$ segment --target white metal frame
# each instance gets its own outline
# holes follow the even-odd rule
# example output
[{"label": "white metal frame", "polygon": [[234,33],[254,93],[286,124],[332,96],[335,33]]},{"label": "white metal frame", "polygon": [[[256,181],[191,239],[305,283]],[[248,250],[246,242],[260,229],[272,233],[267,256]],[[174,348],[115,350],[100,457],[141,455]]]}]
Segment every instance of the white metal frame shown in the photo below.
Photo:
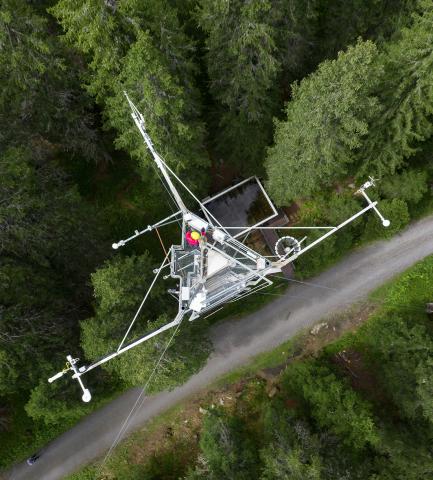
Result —
[{"label": "white metal frame", "polygon": [[257,176],[252,176],[226,189],[211,197],[206,198],[202,202],[203,205],[206,205],[231,191],[236,189],[246,183],[254,179],[257,183],[260,189],[267,201],[273,213],[273,214],[269,216],[257,223],[249,227],[231,227],[223,226],[227,230],[231,230],[239,228],[244,228],[246,229],[234,235],[233,234],[233,238],[237,238],[245,234],[250,230],[257,228],[272,219],[278,216],[278,212],[269,196],[265,190],[262,184]]},{"label": "white metal frame", "polygon": [[[367,206],[335,227],[328,226],[318,227],[260,227],[264,223],[275,217],[278,213],[269,197],[257,177],[251,177],[201,202],[172,170],[155,150],[152,142],[146,131],[143,117],[125,93],[128,102],[131,108],[131,115],[147,146],[157,166],[161,172],[173,197],[178,205],[179,211],[140,231],[136,230],[133,235],[112,245],[113,249],[117,249],[132,240],[154,229],[177,221],[177,217],[182,215],[182,247],[176,247],[172,246],[158,269],[154,270],[155,275],[140,305],[116,351],[110,353],[88,366],[77,367],[79,359],[68,355],[66,367],[47,381],[51,383],[71,370],[73,378],[77,380],[83,393],[82,400],[88,403],[91,399],[91,395],[88,389],[83,384],[81,377],[86,373],[150,339],[180,324],[187,313],[192,315],[188,320],[192,320],[222,304],[243,298],[273,283],[267,276],[280,272],[283,267],[296,259],[354,220],[370,210],[374,210],[381,220],[384,227],[388,227],[390,222],[382,216],[377,207],[377,201],[372,201],[364,191],[374,185],[374,179],[370,178],[356,193],[361,194],[367,202]],[[205,216],[210,227],[215,233],[223,231],[226,236],[221,242],[250,261],[256,262],[256,269],[242,262],[242,258],[229,255],[218,246],[208,243],[206,247],[212,249],[228,258],[235,264],[242,266],[247,272],[239,284],[215,294],[214,298],[219,297],[210,306],[206,306],[200,313],[193,309],[185,309],[183,304],[182,285],[181,276],[172,271],[172,262],[175,257],[175,248],[184,248],[186,223],[193,213],[188,210],[174,184],[171,177],[177,180],[184,189],[197,201]],[[232,237],[228,230],[244,227],[224,227],[204,205],[253,179],[255,178],[275,214],[247,228]],[[138,316],[161,272],[170,264],[171,274],[164,277],[170,276],[179,279],[179,308],[176,317],[170,322],[154,331],[148,333],[128,344],[124,344]],[[269,260],[240,242],[235,238],[258,228],[273,229],[277,230],[288,229],[294,230],[309,229],[327,229],[326,233],[308,245],[298,251],[291,251],[274,261]],[[306,237],[299,242],[300,246]],[[170,254],[172,260],[167,261]],[[201,250],[200,255],[205,255]]]}]

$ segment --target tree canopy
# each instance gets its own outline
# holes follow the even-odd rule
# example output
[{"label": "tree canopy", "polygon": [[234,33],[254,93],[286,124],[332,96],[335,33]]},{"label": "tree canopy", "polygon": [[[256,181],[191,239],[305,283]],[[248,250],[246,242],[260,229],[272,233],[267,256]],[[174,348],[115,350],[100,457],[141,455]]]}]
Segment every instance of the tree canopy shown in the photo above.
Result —
[{"label": "tree canopy", "polygon": [[266,164],[268,175],[268,187],[277,204],[283,204],[297,197],[309,195],[349,173],[349,168],[356,160],[356,152],[362,147],[362,139],[368,134],[370,121],[380,112],[380,103],[375,93],[381,69],[379,64],[377,47],[370,41],[359,41],[356,45],[348,48],[346,52],[340,52],[337,59],[323,62],[315,72],[297,84],[292,84],[292,101],[288,103],[286,108],[287,120],[276,123],[275,144],[269,149]]},{"label": "tree canopy", "polygon": [[[96,299],[95,316],[82,322],[82,346],[87,358],[94,360],[116,349],[124,335],[153,278],[153,259],[146,253],[140,256],[117,257],[91,275]],[[178,331],[162,359],[157,372],[148,387],[148,391],[156,391],[172,387],[184,381],[193,373],[202,367],[208,356],[210,349],[210,344],[205,333],[205,322],[193,323],[187,322]],[[144,384],[149,380],[151,374],[174,332],[168,331],[125,353],[114,362],[110,362],[104,365],[105,369],[114,374],[126,384],[132,386]],[[167,294],[163,294],[162,286],[157,284],[152,290],[143,310],[136,323],[126,344],[137,338],[162,326],[170,321],[169,314],[175,315],[175,303]]]},{"label": "tree canopy", "polygon": [[275,44],[276,34],[272,19],[272,2],[257,0],[246,2],[239,0],[224,2],[216,0],[201,0],[197,16],[200,27],[208,34],[205,41],[208,74],[210,82],[210,90],[218,105],[218,119],[214,139],[216,147],[228,160],[240,162],[241,171],[252,173],[260,168],[264,146],[269,142],[271,119],[275,111],[277,73],[280,67]]},{"label": "tree canopy", "polygon": [[[11,431],[0,431],[0,467],[68,427],[98,404],[83,407],[76,400],[77,384],[47,384],[46,379],[63,366],[67,352],[91,361],[116,349],[145,293],[162,250],[180,238],[175,224],[137,239],[112,257],[111,243],[160,218],[172,205],[130,116],[125,90],[143,114],[150,137],[168,164],[198,196],[211,195],[249,175],[261,176],[274,200],[296,225],[336,225],[361,208],[363,199],[352,195],[368,174],[379,178],[374,196],[391,225],[386,231],[374,214],[360,218],[297,262],[296,276],[302,278],[319,272],[355,245],[392,236],[412,219],[432,211],[432,90],[433,0],[185,0],[3,0],[0,7],[0,397],[0,426]],[[421,271],[392,298],[408,298],[413,316],[394,309],[367,330],[358,345],[365,362],[380,375],[386,402],[377,404],[347,380],[326,354],[284,372],[285,384],[272,403],[272,414],[259,408],[266,394],[262,392],[251,404],[239,397],[238,410],[213,412],[207,417],[199,446],[202,457],[190,471],[190,478],[286,478],[387,480],[428,478],[432,473],[426,441],[432,435],[431,328],[419,311],[421,302],[431,301],[431,288],[423,286],[422,300],[414,295],[430,271]],[[211,350],[207,319],[181,324],[149,388],[153,391],[174,387],[202,367]],[[145,385],[172,335],[174,329],[133,350],[85,378],[103,401],[130,386]],[[158,283],[127,341],[134,339],[174,318],[177,305],[167,291]],[[147,478],[160,478],[156,461],[141,474]],[[175,460],[172,477],[187,471],[187,466]],[[251,235],[246,241],[265,251],[258,236]],[[320,234],[309,230],[307,242]],[[402,431],[393,427],[396,418]]]},{"label": "tree canopy", "polygon": [[397,40],[386,45],[385,51],[381,55],[380,61],[384,70],[378,90],[381,103],[384,107],[378,116],[373,118],[372,125],[361,154],[361,173],[370,172],[381,176],[391,174],[404,164],[405,160],[415,154],[420,144],[431,136],[433,132],[431,120],[433,100],[433,45],[432,41],[433,21],[433,3],[428,0],[418,2],[419,10],[413,14],[412,25],[402,30]]},{"label": "tree canopy", "polygon": [[[2,334],[0,378],[0,392],[5,393],[31,385],[47,368],[54,359],[53,355],[63,344],[62,337],[67,334],[73,337],[77,335],[77,320],[85,307],[89,292],[86,286],[86,277],[101,260],[104,246],[103,233],[92,207],[81,200],[76,190],[48,159],[35,161],[28,150],[10,147],[0,158],[0,173],[2,180],[0,191],[0,216],[2,227],[2,236],[0,271],[1,293],[0,297],[1,311],[0,322]],[[35,363],[35,368],[26,373],[30,355]],[[60,250],[55,248],[60,244],[64,247]]]},{"label": "tree canopy", "polygon": [[[143,114],[148,130],[157,148],[174,169],[193,179],[204,181],[201,168],[209,163],[203,147],[203,125],[199,118],[200,111],[199,96],[194,80],[195,67],[191,59],[191,54],[194,50],[193,42],[188,38],[178,20],[176,10],[169,2],[148,1],[144,4],[133,0],[119,3],[116,7],[104,2],[61,0],[50,10],[60,22],[65,32],[65,40],[89,57],[88,72],[84,75],[88,90],[102,106],[106,125],[117,131],[116,145],[123,148],[140,161],[147,157],[145,147],[130,118],[128,105],[124,96],[126,90]],[[147,176],[154,176],[148,166],[142,173]]]},{"label": "tree canopy", "polygon": [[284,380],[286,387],[300,393],[305,401],[310,405],[312,415],[321,426],[329,428],[333,432],[341,437],[343,442],[355,448],[364,448],[368,445],[376,445],[380,438],[369,405],[343,382],[324,366],[319,366],[312,363],[303,362],[288,371]]}]

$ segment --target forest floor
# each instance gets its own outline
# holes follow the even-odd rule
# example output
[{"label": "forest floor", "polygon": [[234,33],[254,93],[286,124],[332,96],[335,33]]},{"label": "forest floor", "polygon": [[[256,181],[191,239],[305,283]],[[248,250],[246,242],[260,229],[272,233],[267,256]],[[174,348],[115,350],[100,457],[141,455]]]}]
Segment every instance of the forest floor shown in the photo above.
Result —
[{"label": "forest floor", "polygon": [[[304,283],[294,283],[284,294],[275,294],[275,300],[258,310],[239,319],[226,321],[215,325],[211,333],[214,351],[206,366],[183,385],[169,392],[163,392],[146,398],[129,425],[128,431],[136,430],[146,422],[190,397],[218,379],[218,385],[232,383],[259,366],[275,362],[275,355],[285,355],[285,346],[277,348],[280,344],[293,345],[290,340],[326,317],[333,316],[351,306],[362,305],[367,295],[391,278],[425,257],[433,253],[433,216],[429,216],[411,225],[405,230],[388,241],[377,242],[356,251],[322,274]],[[24,463],[17,465],[4,476],[7,480],[34,479],[52,480],[61,478],[104,454],[110,446],[141,390],[137,388],[128,391],[106,406],[85,418],[74,427],[44,448],[41,458],[32,468]],[[230,374],[235,369],[250,362],[258,355],[269,350],[250,365]],[[380,296],[368,300],[371,308],[382,301]],[[332,336],[332,328],[321,327]],[[363,317],[360,312],[358,317],[361,322]]]}]

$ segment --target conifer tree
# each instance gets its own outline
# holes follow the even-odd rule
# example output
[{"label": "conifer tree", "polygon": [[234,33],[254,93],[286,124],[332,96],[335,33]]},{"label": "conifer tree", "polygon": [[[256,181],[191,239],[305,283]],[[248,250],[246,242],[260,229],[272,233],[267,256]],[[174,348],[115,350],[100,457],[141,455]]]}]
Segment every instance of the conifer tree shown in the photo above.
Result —
[{"label": "conifer tree", "polygon": [[[142,160],[146,150],[130,118],[129,109],[122,91],[127,90],[134,102],[143,113],[151,136],[157,149],[178,172],[188,172],[188,177],[203,180],[205,173],[202,168],[209,163],[203,149],[203,126],[199,120],[200,108],[199,96],[194,85],[194,68],[191,58],[194,46],[183,30],[178,19],[176,10],[170,3],[153,1],[141,2],[130,0],[113,5],[102,1],[76,0],[62,0],[50,10],[60,22],[66,33],[66,40],[85,54],[88,59],[89,72],[86,78],[88,90],[103,107],[106,125],[115,129],[118,134],[117,145],[125,149],[132,155]],[[150,170],[144,166],[146,175],[151,175]]]},{"label": "conifer tree", "polygon": [[268,188],[275,201],[279,204],[286,203],[294,198],[309,195],[326,185],[332,184],[338,177],[349,173],[349,168],[356,160],[356,153],[362,146],[362,140],[369,132],[369,123],[380,111],[379,103],[375,95],[380,69],[377,63],[378,52],[376,46],[370,41],[365,42],[359,41],[356,45],[339,54],[336,60],[323,62],[315,72],[297,84],[292,84],[292,100],[288,103],[286,111],[287,119],[276,123],[275,145],[269,149],[266,164],[268,176]]},{"label": "conifer tree", "polygon": [[411,26],[402,30],[398,40],[387,45],[379,60],[384,66],[384,73],[378,89],[379,95],[384,107],[380,115],[375,116],[368,136],[360,153],[361,174],[367,173],[382,176],[394,173],[410,157],[415,153],[420,143],[430,138],[433,133],[433,125],[431,121],[433,110],[433,2],[429,0],[421,0],[418,4],[418,13],[413,14],[413,21]]},{"label": "conifer tree", "polygon": [[223,2],[216,0],[201,0],[197,16],[199,25],[207,35],[205,42],[207,68],[210,81],[210,90],[217,104],[217,124],[213,135],[217,151],[222,154],[244,173],[256,173],[263,160],[263,148],[269,141],[272,125],[272,117],[275,112],[277,89],[277,75],[281,66],[277,56],[275,40],[276,36],[271,20],[272,2],[257,0],[246,2],[242,0]]},{"label": "conifer tree", "polygon": [[104,232],[101,228],[95,211],[81,199],[76,190],[53,161],[34,160],[28,151],[11,147],[0,158],[0,217],[1,221],[0,304],[0,394],[7,394],[16,389],[24,389],[37,383],[41,375],[46,375],[50,362],[55,360],[58,351],[63,350],[63,340],[67,331],[72,343],[78,340],[78,320],[88,305],[90,295],[86,283],[89,274],[101,260],[103,252],[109,247],[103,241]]},{"label": "conifer tree", "polygon": [[[95,316],[81,323],[82,345],[87,358],[94,360],[116,349],[121,341],[153,277],[153,261],[146,252],[144,255],[127,257],[118,256],[97,270],[92,276],[92,280],[96,301]],[[210,350],[210,345],[205,332],[206,322],[185,322],[180,328],[158,369],[158,373],[149,385],[148,391],[157,391],[172,387],[184,381],[201,367],[207,358]],[[143,385],[148,379],[154,367],[174,332],[169,330],[118,357],[114,362],[109,362],[102,367],[129,386]],[[158,281],[153,288],[139,317],[128,339],[127,343],[169,322],[175,314],[175,309],[170,307],[173,303]]]},{"label": "conifer tree", "polygon": [[195,471],[188,476],[188,480],[205,478],[211,480],[227,479],[234,480],[246,480],[250,478],[258,478],[258,459],[254,438],[248,433],[246,421],[221,409],[210,412],[206,415],[200,440],[200,446],[203,456],[203,466],[198,466]]},{"label": "conifer tree", "polygon": [[11,145],[31,147],[34,156],[38,155],[42,157],[55,151],[60,151],[78,154],[87,159],[98,160],[104,153],[100,144],[99,136],[95,130],[93,116],[88,104],[89,98],[81,91],[77,64],[73,65],[72,55],[64,49],[50,30],[48,19],[40,14],[25,0],[4,0],[2,4],[0,14],[0,80],[2,87],[0,93],[0,146],[4,149]]},{"label": "conifer tree", "polygon": [[319,425],[328,429],[340,437],[344,444],[356,449],[360,449],[377,445],[380,437],[371,410],[371,405],[363,399],[343,381],[339,379],[324,365],[319,365],[312,362],[295,363],[286,373],[283,380],[284,384],[288,390],[301,396],[309,407],[312,415]]},{"label": "conifer tree", "polygon": [[317,33],[317,38],[323,40],[316,43],[316,54],[323,58],[334,58],[339,51],[356,42],[357,38],[361,37],[365,40],[369,39],[381,43],[389,39],[401,27],[410,23],[410,13],[415,9],[416,1],[411,0],[394,0],[390,2],[386,0],[317,0],[317,7],[319,18]]},{"label": "conifer tree", "polygon": [[433,351],[433,342],[425,327],[418,322],[411,322],[410,318],[406,319],[389,311],[386,316],[380,317],[373,323],[367,326],[365,336],[366,345],[371,356],[375,361],[390,395],[405,417],[415,421],[423,417],[432,425],[433,419],[432,402],[431,398],[433,365],[431,359]]}]

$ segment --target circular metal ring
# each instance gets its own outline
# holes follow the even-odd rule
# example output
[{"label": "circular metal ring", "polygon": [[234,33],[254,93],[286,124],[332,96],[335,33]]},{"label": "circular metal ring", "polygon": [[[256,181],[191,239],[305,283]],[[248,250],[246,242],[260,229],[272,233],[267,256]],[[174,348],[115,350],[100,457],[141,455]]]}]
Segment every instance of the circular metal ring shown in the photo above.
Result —
[{"label": "circular metal ring", "polygon": [[291,254],[298,254],[301,250],[301,246],[298,240],[293,237],[289,236],[284,236],[277,241],[275,245],[275,251],[276,255],[280,258],[284,258]]}]

